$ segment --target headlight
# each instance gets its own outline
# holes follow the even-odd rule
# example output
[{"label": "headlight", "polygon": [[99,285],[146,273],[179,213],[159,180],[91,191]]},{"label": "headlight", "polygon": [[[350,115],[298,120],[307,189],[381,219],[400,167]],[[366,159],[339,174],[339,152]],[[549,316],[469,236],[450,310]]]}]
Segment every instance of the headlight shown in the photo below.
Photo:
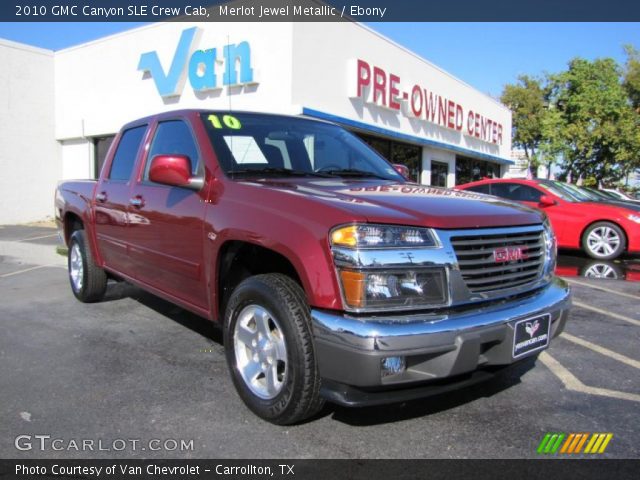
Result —
[{"label": "headlight", "polygon": [[434,231],[428,228],[390,225],[364,224],[355,224],[346,226],[337,227],[330,232],[329,238],[346,309],[352,311],[377,311],[427,308],[446,305],[448,301],[447,274],[445,267],[433,265],[444,261],[433,262],[442,253],[434,251],[432,256],[427,249],[436,249],[441,246]]},{"label": "headlight", "polygon": [[544,241],[545,253],[544,274],[550,274],[554,272],[556,264],[557,254],[557,243],[555,235],[548,218],[545,218],[544,223],[544,235],[543,233]]},{"label": "headlight", "polygon": [[330,238],[332,246],[340,246],[350,248],[400,248],[411,247],[415,248],[426,247],[437,247],[438,243],[432,230],[427,228],[395,226],[387,225],[359,224],[340,227],[333,230],[330,235]]},{"label": "headlight", "polygon": [[345,300],[349,308],[359,310],[366,309],[405,308],[409,309],[435,305],[442,305],[446,303],[447,297],[445,271],[441,269],[390,271],[361,271],[339,270]]},{"label": "headlight", "polygon": [[640,224],[640,215],[633,214],[629,214],[628,216],[627,214],[627,218],[632,221],[636,223]]}]

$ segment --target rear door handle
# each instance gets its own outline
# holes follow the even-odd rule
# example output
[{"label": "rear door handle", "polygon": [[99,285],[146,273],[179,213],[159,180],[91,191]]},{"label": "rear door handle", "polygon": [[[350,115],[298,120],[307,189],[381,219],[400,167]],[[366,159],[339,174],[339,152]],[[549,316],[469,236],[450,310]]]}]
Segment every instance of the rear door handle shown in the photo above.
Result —
[{"label": "rear door handle", "polygon": [[129,203],[133,206],[139,208],[143,207],[144,205],[144,200],[142,197],[138,196],[130,199]]},{"label": "rear door handle", "polygon": [[99,202],[105,202],[107,198],[106,192],[101,192],[97,194],[96,193],[95,200]]}]

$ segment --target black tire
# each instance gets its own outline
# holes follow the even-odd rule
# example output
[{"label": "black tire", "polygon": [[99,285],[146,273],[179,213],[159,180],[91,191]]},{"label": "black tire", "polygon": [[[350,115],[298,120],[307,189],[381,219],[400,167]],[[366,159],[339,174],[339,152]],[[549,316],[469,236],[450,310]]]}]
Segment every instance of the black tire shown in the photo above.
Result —
[{"label": "black tire", "polygon": [[[582,246],[584,251],[592,258],[599,260],[612,260],[620,256],[626,249],[626,237],[622,229],[614,223],[602,221],[590,225],[585,231],[582,236]],[[596,238],[601,238],[603,241],[599,243]]]},{"label": "black tire", "polygon": [[[68,266],[69,278],[73,294],[80,301],[86,303],[91,303],[101,301],[105,295],[107,284],[107,276],[106,272],[95,264],[90,248],[88,246],[84,230],[76,230],[71,236],[69,243],[68,258]],[[81,272],[76,265],[71,265],[78,261],[81,261]]]},{"label": "black tire", "polygon": [[[226,308],[224,324],[224,342],[227,361],[233,382],[240,396],[249,409],[263,419],[278,425],[294,424],[313,416],[322,408],[324,401],[320,396],[320,378],[314,352],[309,308],[303,291],[299,285],[283,274],[265,274],[250,277],[239,284],[232,294]],[[247,343],[242,343],[240,332],[244,328],[243,333],[250,335],[259,342],[275,339],[267,342],[268,346],[261,349],[260,344],[249,347]],[[260,340],[260,329],[254,319],[261,313],[265,313],[263,325],[273,328]],[[241,371],[248,367],[256,367],[254,382],[245,380]],[[273,380],[281,385],[268,391],[268,371],[270,367]],[[280,353],[282,360],[273,361],[278,355],[276,344],[281,347],[284,343],[284,356]],[[241,362],[243,358],[247,361],[242,369]],[[267,356],[272,351],[272,357]]]}]

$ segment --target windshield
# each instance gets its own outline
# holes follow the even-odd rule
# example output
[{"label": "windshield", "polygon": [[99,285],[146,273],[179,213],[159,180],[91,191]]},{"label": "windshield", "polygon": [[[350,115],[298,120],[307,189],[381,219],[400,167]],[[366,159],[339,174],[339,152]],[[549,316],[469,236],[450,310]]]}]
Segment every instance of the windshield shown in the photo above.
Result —
[{"label": "windshield", "polygon": [[609,195],[605,192],[588,187],[581,187],[582,190],[585,190],[594,196],[599,200],[609,201],[614,200],[616,200],[616,198],[610,195]]},{"label": "windshield", "polygon": [[599,201],[598,197],[587,191],[586,191],[579,187],[571,184],[554,181],[554,184],[559,188],[563,188],[569,191],[580,201]]},{"label": "windshield", "polygon": [[356,137],[342,128],[331,124],[300,118],[258,114],[208,112],[200,114],[219,161],[225,173],[233,178],[244,176],[313,176],[326,177],[377,178],[399,182],[405,181],[386,160]]},{"label": "windshield", "polygon": [[575,202],[580,201],[572,192],[562,187],[562,183],[548,180],[538,181],[538,183],[541,187],[547,190],[566,201],[571,202]]}]

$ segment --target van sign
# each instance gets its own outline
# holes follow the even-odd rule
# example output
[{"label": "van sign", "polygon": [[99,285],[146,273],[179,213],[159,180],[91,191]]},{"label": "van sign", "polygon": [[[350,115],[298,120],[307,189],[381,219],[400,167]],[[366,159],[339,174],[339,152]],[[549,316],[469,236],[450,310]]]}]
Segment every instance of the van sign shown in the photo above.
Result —
[{"label": "van sign", "polygon": [[[255,84],[253,70],[251,66],[251,54],[250,45],[246,40],[236,44],[227,44],[222,49],[222,57],[219,61],[217,48],[202,49],[193,51],[194,40],[199,33],[197,26],[183,30],[168,71],[163,69],[156,51],[147,52],[142,54],[138,65],[138,69],[151,76],[161,97],[166,98],[181,95],[184,87],[186,70],[192,88],[197,92],[212,90],[228,86]],[[221,64],[225,64],[222,72],[216,72],[216,68]],[[218,79],[220,73],[222,78],[221,85]]]}]

